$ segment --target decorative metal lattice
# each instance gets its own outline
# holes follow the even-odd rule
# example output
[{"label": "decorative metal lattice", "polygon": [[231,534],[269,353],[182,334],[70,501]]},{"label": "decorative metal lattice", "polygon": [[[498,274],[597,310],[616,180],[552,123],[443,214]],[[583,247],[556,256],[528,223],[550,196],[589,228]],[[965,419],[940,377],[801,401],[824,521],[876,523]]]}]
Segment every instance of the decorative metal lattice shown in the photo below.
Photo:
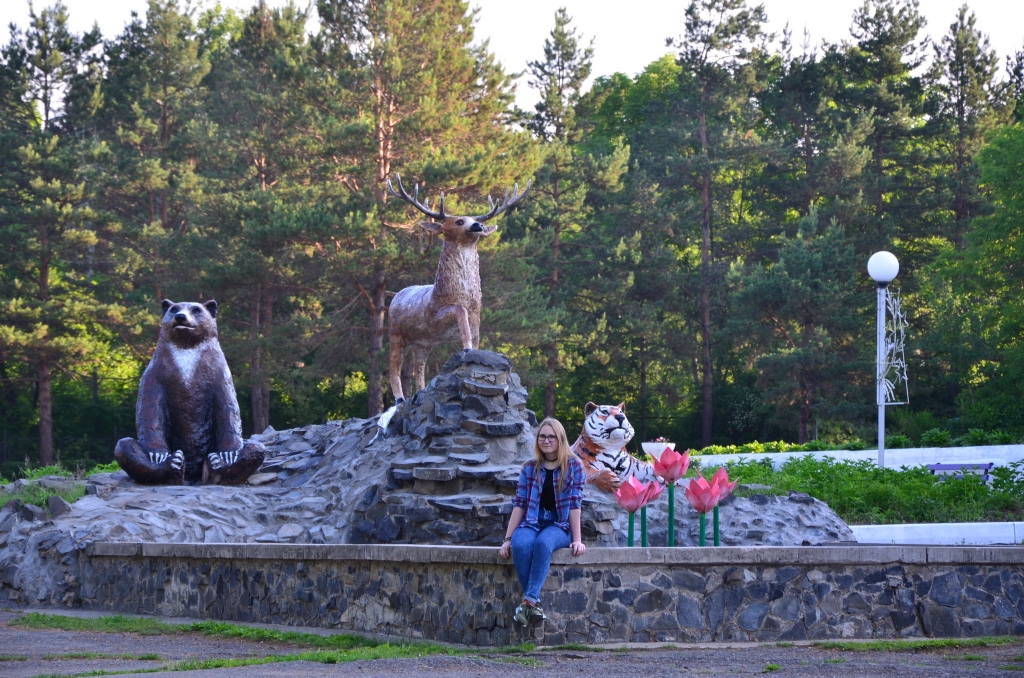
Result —
[{"label": "decorative metal lattice", "polygon": [[881,373],[886,405],[900,405],[909,403],[909,391],[907,367],[904,350],[906,329],[909,325],[906,315],[902,310],[900,290],[893,292],[890,288],[886,296],[886,313],[885,362],[882,367]]}]

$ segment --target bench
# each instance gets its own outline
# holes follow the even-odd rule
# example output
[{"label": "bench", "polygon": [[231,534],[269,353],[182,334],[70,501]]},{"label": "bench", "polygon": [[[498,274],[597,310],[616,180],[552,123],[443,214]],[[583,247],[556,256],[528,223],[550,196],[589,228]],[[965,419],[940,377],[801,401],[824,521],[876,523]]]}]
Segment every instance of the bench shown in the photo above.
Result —
[{"label": "bench", "polygon": [[943,476],[951,476],[959,478],[963,478],[963,474],[966,472],[974,473],[980,476],[987,485],[991,485],[992,479],[990,472],[994,467],[994,463],[939,463],[926,466],[932,475]]}]

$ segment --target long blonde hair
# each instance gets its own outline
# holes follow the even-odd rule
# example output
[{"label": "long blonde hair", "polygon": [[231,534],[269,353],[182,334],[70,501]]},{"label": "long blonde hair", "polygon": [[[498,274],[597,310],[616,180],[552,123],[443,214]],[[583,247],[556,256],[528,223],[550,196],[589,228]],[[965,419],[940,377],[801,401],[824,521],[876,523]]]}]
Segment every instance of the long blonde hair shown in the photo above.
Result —
[{"label": "long blonde hair", "polygon": [[[537,437],[543,427],[548,426],[553,430],[557,440],[557,451],[556,462],[561,470],[558,490],[560,494],[563,490],[566,477],[568,472],[569,458],[572,454],[564,427],[557,419],[548,417],[541,421],[537,428]],[[539,472],[545,460],[541,451],[539,440],[536,436],[533,457],[537,471]]]}]

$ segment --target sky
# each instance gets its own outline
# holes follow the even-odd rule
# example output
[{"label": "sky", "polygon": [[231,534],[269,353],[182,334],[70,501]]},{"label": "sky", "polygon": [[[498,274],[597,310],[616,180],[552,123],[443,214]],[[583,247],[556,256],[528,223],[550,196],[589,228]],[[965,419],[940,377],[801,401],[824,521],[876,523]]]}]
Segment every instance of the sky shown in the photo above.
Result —
[{"label": "sky", "polygon": [[[623,72],[632,76],[642,71],[644,67],[672,50],[665,46],[665,38],[678,36],[682,30],[686,0],[471,0],[471,6],[478,8],[477,39],[490,39],[490,49],[509,72],[524,72],[528,61],[541,59],[544,40],[553,28],[555,10],[565,6],[578,30],[587,39],[594,38],[593,76]],[[809,32],[812,46],[824,40],[836,42],[848,39],[852,13],[864,0],[761,0],[769,19],[769,30],[780,35],[788,22],[798,46],[803,44],[804,29]],[[1024,0],[970,0],[969,7],[976,13],[980,30],[988,35],[1000,58],[1024,48]],[[144,15],[147,0],[65,0],[73,30],[84,31],[97,21],[105,37],[117,35],[130,17],[132,9]],[[945,34],[963,0],[920,0],[920,8],[927,21],[925,32],[934,37]],[[0,24],[16,23],[23,27],[27,22],[28,0],[0,0]],[[517,97],[520,106],[531,109],[537,98],[523,78],[518,82]],[[251,0],[221,0],[221,5],[245,10],[253,4]],[[267,0],[271,6],[283,5],[286,0]],[[46,6],[49,0],[36,0],[35,8]]]}]

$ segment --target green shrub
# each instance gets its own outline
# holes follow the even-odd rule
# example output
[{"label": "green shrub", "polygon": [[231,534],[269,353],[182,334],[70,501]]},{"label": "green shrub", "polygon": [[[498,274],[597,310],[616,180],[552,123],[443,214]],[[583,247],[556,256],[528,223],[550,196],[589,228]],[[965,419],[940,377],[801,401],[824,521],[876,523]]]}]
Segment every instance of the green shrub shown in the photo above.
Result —
[{"label": "green shrub", "polygon": [[23,477],[28,480],[33,480],[52,475],[67,477],[71,476],[72,472],[64,468],[59,464],[40,467],[34,469],[30,468],[25,468],[22,472]]},{"label": "green shrub", "polygon": [[933,428],[921,434],[921,447],[949,447],[953,445],[953,440],[949,431],[943,429]]},{"label": "green shrub", "polygon": [[913,447],[913,442],[908,436],[900,434],[890,436],[886,436],[885,446],[889,449],[900,449]]},{"label": "green shrub", "polygon": [[958,446],[981,446],[990,444],[990,434],[982,429],[972,428],[966,434],[955,441]]},{"label": "green shrub", "polygon": [[111,473],[119,471],[121,467],[116,461],[105,464],[98,464],[84,474],[87,477],[99,473]]},{"label": "green shrub", "polygon": [[[969,473],[962,478],[933,476],[924,466],[903,469],[879,468],[871,461],[838,461],[829,457],[819,460],[806,455],[790,458],[776,471],[768,458],[727,464],[730,478],[745,484],[755,483],[770,486],[772,493],[805,492],[828,504],[842,519],[851,524],[966,522],[1017,520],[1024,516],[1024,461],[1008,467],[995,469],[992,488],[988,487],[978,475]],[[707,476],[716,470],[708,458],[700,472]]]}]

